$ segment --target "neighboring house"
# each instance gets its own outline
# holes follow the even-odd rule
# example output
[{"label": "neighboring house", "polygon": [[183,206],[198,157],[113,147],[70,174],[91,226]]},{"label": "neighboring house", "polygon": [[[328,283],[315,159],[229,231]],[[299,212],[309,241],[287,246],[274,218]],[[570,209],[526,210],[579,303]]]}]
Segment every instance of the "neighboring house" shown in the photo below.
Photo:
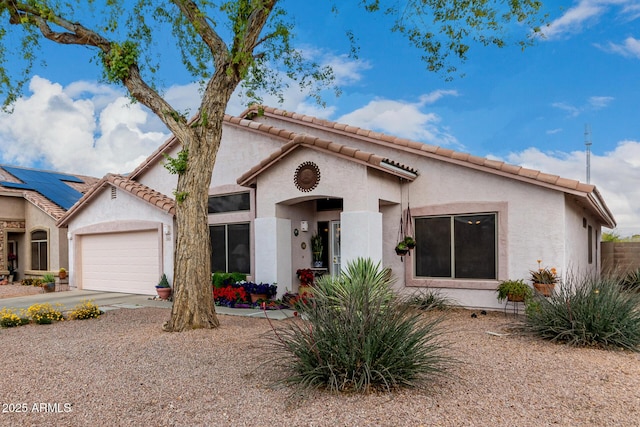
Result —
[{"label": "neighboring house", "polygon": [[95,178],[5,165],[0,165],[0,274],[7,275],[14,272],[14,280],[20,280],[26,277],[37,277],[49,272],[57,274],[60,268],[68,268],[68,244],[66,228],[57,228],[56,223],[74,203],[82,197],[83,193],[99,180]]},{"label": "neighboring house", "polygon": [[[209,195],[209,220],[213,251],[211,263],[213,271],[241,271],[257,282],[277,282],[279,294],[297,290],[296,270],[313,266],[310,237],[317,232],[323,238],[320,272],[335,274],[348,262],[362,256],[371,258],[394,270],[398,288],[408,293],[424,287],[437,288],[463,306],[498,308],[495,290],[500,280],[526,278],[541,258],[543,266],[556,267],[561,274],[599,271],[601,227],[615,228],[615,221],[595,186],[455,151],[272,108],[252,107],[239,117],[226,117]],[[173,203],[169,196],[175,188],[176,179],[163,168],[164,154],[175,156],[179,150],[178,142],[171,138],[127,177],[108,175],[57,223],[68,227],[72,242],[70,249],[71,284],[86,289],[107,289],[152,294],[162,272],[172,279],[174,242]],[[415,237],[418,246],[405,257],[398,257],[393,249],[407,231]],[[138,279],[137,265],[145,265],[144,282]],[[115,281],[111,275],[126,260]],[[148,246],[133,246],[143,240]],[[109,252],[99,252],[98,248],[109,248]]]}]

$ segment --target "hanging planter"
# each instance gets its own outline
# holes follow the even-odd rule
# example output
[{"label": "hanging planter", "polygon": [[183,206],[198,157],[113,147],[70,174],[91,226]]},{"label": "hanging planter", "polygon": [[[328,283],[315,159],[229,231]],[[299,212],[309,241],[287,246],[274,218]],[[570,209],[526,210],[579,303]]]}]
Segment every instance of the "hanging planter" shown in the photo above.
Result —
[{"label": "hanging planter", "polygon": [[415,248],[416,244],[416,242],[414,238],[410,236],[405,236],[403,242],[409,250],[411,250]]},{"label": "hanging planter", "polygon": [[395,248],[395,251],[397,255],[402,256],[406,255],[409,251],[409,247],[407,245],[404,241],[402,241],[398,243]]},{"label": "hanging planter", "polygon": [[411,250],[415,248],[416,242],[412,235],[412,226],[411,228],[412,221],[409,204],[407,201],[407,207],[406,211],[402,214],[400,219],[399,238],[399,243],[396,245],[395,250],[396,254],[402,257],[408,254]]}]

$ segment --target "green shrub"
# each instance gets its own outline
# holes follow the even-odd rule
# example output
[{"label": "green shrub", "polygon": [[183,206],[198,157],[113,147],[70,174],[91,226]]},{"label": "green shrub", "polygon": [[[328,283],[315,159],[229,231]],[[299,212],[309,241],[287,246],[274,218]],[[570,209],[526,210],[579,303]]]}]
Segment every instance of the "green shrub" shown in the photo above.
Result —
[{"label": "green shrub", "polygon": [[629,291],[636,292],[640,292],[640,268],[635,270],[629,271],[621,280],[621,284],[624,290]]},{"label": "green shrub", "polygon": [[424,310],[445,310],[451,307],[453,303],[449,297],[441,295],[440,291],[436,289],[424,289],[416,292],[409,296],[407,302],[419,309]]},{"label": "green shrub", "polygon": [[549,299],[538,295],[531,299],[527,308],[526,328],[546,339],[563,342],[578,346],[597,346],[607,348],[623,348],[635,351],[640,351],[640,294],[623,291],[618,280],[611,278],[587,278],[581,280],[570,278]]},{"label": "green shrub", "polygon": [[300,303],[299,307],[302,318],[277,327],[271,341],[276,347],[275,359],[282,371],[282,382],[302,388],[326,388],[333,391],[357,391],[364,392],[377,389],[390,390],[398,387],[419,385],[432,376],[443,372],[450,359],[442,353],[443,345],[437,327],[440,320],[429,317],[412,305],[405,303],[392,292],[390,272],[369,260],[359,259],[347,266],[340,277],[323,276],[314,287],[313,298]]},{"label": "green shrub", "polygon": [[246,274],[236,272],[228,273],[220,272],[216,272],[212,274],[212,285],[216,288],[222,288],[227,286],[232,285],[238,282],[245,281],[247,276]]},{"label": "green shrub", "polygon": [[21,283],[22,283],[23,286],[32,286],[41,287],[43,282],[42,279],[38,278],[25,278],[27,279],[23,279]]}]

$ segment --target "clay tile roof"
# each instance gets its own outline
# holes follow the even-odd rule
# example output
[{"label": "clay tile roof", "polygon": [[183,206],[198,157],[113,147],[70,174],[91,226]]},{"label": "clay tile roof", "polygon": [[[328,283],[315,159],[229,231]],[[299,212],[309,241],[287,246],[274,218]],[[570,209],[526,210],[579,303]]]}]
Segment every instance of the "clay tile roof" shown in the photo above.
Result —
[{"label": "clay tile roof", "polygon": [[119,188],[164,211],[171,215],[175,215],[175,204],[174,200],[167,196],[127,177],[116,174],[108,174],[100,180],[68,211],[58,218],[57,226],[66,226],[71,218],[81,211],[83,207],[103,190],[111,186]]},{"label": "clay tile roof", "polygon": [[425,155],[435,155],[444,160],[449,159],[459,164],[485,168],[496,173],[534,180],[544,184],[552,184],[570,190],[584,191],[588,192],[593,191],[594,186],[583,184],[573,180],[567,179],[514,165],[507,164],[503,162],[479,157],[445,148],[422,143],[368,130],[342,123],[339,123],[300,114],[293,114],[281,109],[265,106],[253,106],[240,115],[243,117],[250,116],[260,109],[263,114],[290,120],[295,120],[306,123],[311,123],[335,131],[355,137],[367,138],[376,143],[414,150]]},{"label": "clay tile roof", "polygon": [[40,194],[35,191],[28,190],[24,192],[23,197],[48,215],[55,220],[57,220],[63,216],[64,216],[67,211]]},{"label": "clay tile roof", "polygon": [[301,146],[305,146],[309,148],[316,149],[366,164],[371,167],[412,180],[417,176],[418,172],[414,169],[384,157],[370,153],[320,138],[307,135],[300,135],[298,134],[290,141],[261,161],[238,178],[237,182],[241,185],[250,185],[261,172],[265,170],[273,164],[293,150]]}]

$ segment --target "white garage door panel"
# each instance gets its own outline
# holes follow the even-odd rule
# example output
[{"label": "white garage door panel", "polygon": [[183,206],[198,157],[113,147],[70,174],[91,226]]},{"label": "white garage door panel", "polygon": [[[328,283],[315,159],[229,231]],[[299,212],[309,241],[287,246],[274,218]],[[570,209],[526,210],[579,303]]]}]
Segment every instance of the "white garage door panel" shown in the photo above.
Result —
[{"label": "white garage door panel", "polygon": [[155,286],[159,279],[160,270],[159,265],[160,257],[158,230],[121,233],[88,235],[82,236],[82,289],[155,295]]}]

